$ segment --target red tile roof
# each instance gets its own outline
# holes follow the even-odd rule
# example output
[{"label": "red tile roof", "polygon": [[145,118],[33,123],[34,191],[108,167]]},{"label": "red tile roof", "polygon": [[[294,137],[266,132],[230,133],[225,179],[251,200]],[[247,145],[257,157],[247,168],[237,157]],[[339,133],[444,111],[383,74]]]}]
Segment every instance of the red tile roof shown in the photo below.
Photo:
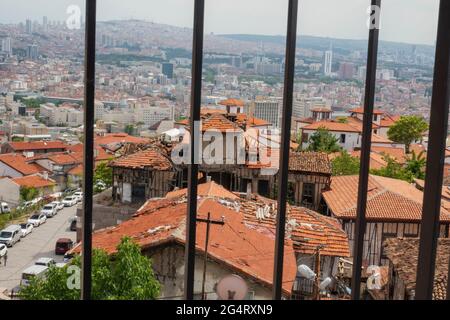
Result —
[{"label": "red tile roof", "polygon": [[150,168],[154,170],[172,170],[172,164],[170,160],[161,152],[155,148],[149,148],[117,159],[111,162],[110,165],[112,167],[118,167],[134,169],[141,169]]},{"label": "red tile roof", "polygon": [[244,106],[244,102],[242,100],[230,98],[219,102],[219,104],[227,106]]},{"label": "red tile roof", "polygon": [[359,129],[347,123],[336,122],[332,121],[317,121],[303,127],[302,129],[309,130],[316,130],[320,128],[323,128],[329,130],[327,131],[346,132],[351,132],[360,133],[362,129]]},{"label": "red tile roof", "polygon": [[54,180],[46,179],[39,175],[28,175],[30,176],[26,176],[12,179],[14,182],[21,186],[28,187],[41,188],[54,186],[56,184]]},{"label": "red tile roof", "polygon": [[[401,280],[410,294],[414,295],[413,291],[415,290],[416,282],[419,247],[419,239],[415,238],[391,238],[385,240],[383,251],[391,262],[398,278]],[[448,275],[450,252],[450,239],[444,238],[439,238],[438,241],[435,267],[434,284],[432,295],[433,300],[445,300],[446,296],[446,287]]]},{"label": "red tile roof", "polygon": [[327,154],[319,152],[291,152],[289,159],[289,171],[308,172],[315,173],[319,173],[327,175],[331,175],[331,165]]},{"label": "red tile roof", "polygon": [[[384,156],[380,154],[373,152],[371,152],[370,155],[370,169],[380,169],[384,167],[386,167],[387,163],[384,159]],[[353,151],[349,154],[353,157],[360,158],[361,151]],[[340,154],[339,152],[338,155]]]},{"label": "red tile roof", "polygon": [[83,164],[80,164],[76,166],[68,171],[68,174],[71,175],[82,175],[84,170],[83,169]]},{"label": "red tile roof", "polygon": [[398,162],[402,164],[406,162],[406,154],[404,149],[402,148],[398,148],[386,146],[372,146],[371,149],[372,151],[381,155],[387,155],[389,156]]},{"label": "red tile roof", "polygon": [[237,130],[241,130],[239,126],[226,118],[226,117],[220,114],[212,114],[212,115],[202,121],[202,132],[206,131],[207,130],[218,130],[222,132],[224,132],[228,130],[237,131]]},{"label": "red tile roof", "polygon": [[137,137],[131,136],[125,133],[113,133],[109,134],[106,134],[102,136],[96,136],[93,142],[97,145],[104,145],[122,143],[148,143],[149,141],[148,139]]},{"label": "red tile roof", "polygon": [[245,114],[244,113],[240,113],[236,115],[236,122],[240,125],[247,125],[251,127],[260,126],[267,126],[271,124],[265,120],[253,117],[249,117]]},{"label": "red tile roof", "polygon": [[[212,219],[226,218],[223,226],[211,224],[208,253],[210,258],[227,267],[269,287],[272,285],[274,248],[274,240],[254,230],[247,228],[243,223],[242,216],[233,209],[212,199],[201,199],[198,205],[198,217],[205,217],[209,211]],[[142,250],[168,243],[174,243],[185,244],[185,228],[186,202],[179,199],[170,200],[166,199],[149,201],[139,212],[135,217],[115,227],[99,231],[93,234],[93,247],[105,249],[109,253],[115,252],[117,245],[123,236],[129,236],[141,246]],[[284,254],[283,291],[286,296],[290,294],[297,270],[295,255],[291,242],[287,239]],[[205,239],[206,225],[198,222],[196,236],[196,251],[203,252]],[[81,249],[77,247],[75,251]]]},{"label": "red tile roof", "polygon": [[66,165],[79,163],[83,160],[78,157],[71,154],[63,153],[59,153],[55,154],[51,154],[45,157],[49,160],[59,165]]},{"label": "red tile roof", "polygon": [[[412,185],[404,181],[400,180],[372,175],[369,176],[367,207],[366,216],[368,220],[377,221],[391,221],[420,222],[422,217],[422,205],[423,193]],[[332,178],[330,189],[322,193],[324,199],[334,216],[343,219],[356,219],[356,213],[357,195],[359,175],[353,175],[351,176],[340,176]],[[450,213],[442,206],[441,215],[441,222],[450,223]]]},{"label": "red tile roof", "polygon": [[[295,252],[303,254],[314,254],[318,246],[322,246],[321,254],[329,256],[348,257],[350,256],[347,236],[336,219],[322,215],[307,208],[287,205],[287,214],[286,237],[293,242]],[[252,201],[242,201],[241,204],[245,219],[245,223],[250,227],[274,237],[276,224],[276,201],[258,196],[256,200]],[[261,212],[265,211],[264,215],[258,217],[255,213],[259,210]]]},{"label": "red tile roof", "polygon": [[[199,186],[199,190],[210,190],[206,192],[198,192],[205,195],[198,198],[198,217],[204,217],[209,212],[214,220],[224,217],[225,225],[211,225],[209,250],[210,258],[267,286],[271,286],[273,273],[274,243],[276,212],[276,202],[256,195],[254,199],[232,199],[228,191],[215,189],[213,182]],[[115,252],[117,245],[123,236],[130,236],[144,249],[171,242],[185,244],[186,197],[184,192],[177,194],[173,193],[166,198],[149,200],[132,218],[115,227],[98,231],[93,234],[93,247],[102,248],[111,253]],[[323,246],[322,255],[349,257],[348,238],[336,219],[323,216],[308,209],[288,206],[287,214],[288,219],[284,253],[283,293],[290,294],[297,271],[297,266],[295,253],[312,254],[319,244]],[[196,250],[203,251],[206,227],[204,223],[197,223]],[[80,246],[73,251],[79,252]],[[218,197],[225,195],[225,198]]]},{"label": "red tile roof", "polygon": [[[234,200],[240,198],[230,191],[226,189],[222,186],[212,181],[209,182],[200,184],[199,183],[197,192],[198,196],[203,197],[212,197],[230,199]],[[187,194],[187,188],[171,191],[166,196],[166,198],[174,198],[182,196]]]},{"label": "red tile roof", "polygon": [[[30,164],[26,161],[27,159],[26,157],[21,154],[1,154],[0,157],[0,162],[2,162],[16,171],[22,174],[23,175],[28,175],[35,174],[41,171],[38,166],[34,165],[35,164]],[[4,175],[1,173],[0,171],[0,175]]]},{"label": "red tile roof", "polygon": [[60,141],[37,141],[33,142],[8,142],[8,143],[15,152],[26,151],[38,150],[53,149],[66,149],[67,145]]}]

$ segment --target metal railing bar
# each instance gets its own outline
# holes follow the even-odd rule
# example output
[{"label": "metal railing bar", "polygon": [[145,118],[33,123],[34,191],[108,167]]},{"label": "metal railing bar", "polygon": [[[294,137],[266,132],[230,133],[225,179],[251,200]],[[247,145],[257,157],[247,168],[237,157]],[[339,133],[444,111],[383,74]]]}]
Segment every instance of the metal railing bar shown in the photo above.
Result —
[{"label": "metal railing bar", "polygon": [[286,48],[284,84],[283,100],[282,121],[281,144],[278,181],[277,218],[274,261],[273,286],[272,296],[274,300],[280,300],[282,292],[283,263],[284,257],[284,249],[285,231],[288,181],[290,139],[294,83],[297,30],[298,0],[289,0],[287,23]]}]

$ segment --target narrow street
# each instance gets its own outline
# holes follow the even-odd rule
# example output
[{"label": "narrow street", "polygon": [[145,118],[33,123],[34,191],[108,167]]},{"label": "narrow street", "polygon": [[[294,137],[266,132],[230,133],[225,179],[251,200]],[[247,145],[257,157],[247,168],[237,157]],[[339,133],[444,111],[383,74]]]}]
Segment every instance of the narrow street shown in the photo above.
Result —
[{"label": "narrow street", "polygon": [[64,256],[59,256],[55,255],[54,250],[56,241],[60,238],[69,238],[75,241],[76,236],[76,232],[70,231],[69,226],[70,226],[69,219],[75,216],[76,210],[76,206],[61,209],[55,217],[47,219],[46,223],[38,227],[33,229],[33,232],[14,245],[12,248],[8,248],[8,258],[6,268],[1,259],[0,272],[0,288],[12,289],[18,285],[20,281],[22,271],[28,267],[34,264],[36,260],[42,257],[50,257],[54,258],[56,262],[62,262]]}]

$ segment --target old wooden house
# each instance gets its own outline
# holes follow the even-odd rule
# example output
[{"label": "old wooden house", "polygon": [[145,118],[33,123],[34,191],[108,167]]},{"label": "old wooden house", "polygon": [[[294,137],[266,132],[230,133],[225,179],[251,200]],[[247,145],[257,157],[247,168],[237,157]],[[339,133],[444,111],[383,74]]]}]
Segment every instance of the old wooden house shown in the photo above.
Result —
[{"label": "old wooden house", "polygon": [[121,201],[125,203],[130,202],[143,202],[147,199],[158,197],[164,197],[168,192],[174,188],[175,171],[172,163],[165,153],[157,147],[151,147],[126,156],[124,156],[111,162],[109,166],[113,169],[112,194],[113,199]]},{"label": "old wooden house", "polygon": [[[385,265],[388,261],[382,244],[386,239],[401,237],[413,238],[419,236],[422,213],[422,205],[423,193],[412,185],[405,181],[372,175],[369,176],[366,216],[367,224],[364,240],[363,255],[363,265]],[[358,182],[358,175],[333,177],[330,188],[322,193],[326,206],[324,213],[338,219],[349,237],[351,253],[353,251],[353,245],[355,237],[355,228]],[[449,237],[450,214],[443,204],[441,209],[440,222],[440,237]]]}]

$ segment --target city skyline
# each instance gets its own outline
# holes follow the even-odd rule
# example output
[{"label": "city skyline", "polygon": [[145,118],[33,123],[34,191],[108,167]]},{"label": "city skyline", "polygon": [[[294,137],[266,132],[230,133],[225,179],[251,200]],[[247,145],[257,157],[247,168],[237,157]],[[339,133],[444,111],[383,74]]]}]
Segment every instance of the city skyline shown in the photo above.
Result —
[{"label": "city skyline", "polygon": [[[205,33],[232,34],[285,35],[287,2],[263,1],[248,0],[244,2],[230,1],[210,0],[206,2]],[[369,1],[349,0],[344,5],[327,0],[303,0],[299,5],[299,34],[342,39],[366,39],[368,34],[366,24],[367,16],[366,12]],[[421,0],[386,2],[382,4],[380,40],[403,43],[433,45],[435,41],[438,2]],[[133,19],[145,20],[182,27],[192,28],[193,1],[169,0],[162,3],[151,1],[133,0],[127,7],[116,0],[109,0],[106,6],[104,1],[98,1],[98,21]],[[84,13],[84,1],[78,0],[39,0],[32,4],[24,0],[13,1],[5,0],[2,4],[3,9],[0,15],[0,23],[24,23],[26,19],[41,21],[43,16],[47,16],[49,20],[63,20],[69,16],[66,12],[68,6],[73,4],[79,6]],[[428,21],[429,23],[411,26],[409,21]],[[319,15],[323,19],[316,19]],[[355,16],[355,12],[361,12]]]}]

